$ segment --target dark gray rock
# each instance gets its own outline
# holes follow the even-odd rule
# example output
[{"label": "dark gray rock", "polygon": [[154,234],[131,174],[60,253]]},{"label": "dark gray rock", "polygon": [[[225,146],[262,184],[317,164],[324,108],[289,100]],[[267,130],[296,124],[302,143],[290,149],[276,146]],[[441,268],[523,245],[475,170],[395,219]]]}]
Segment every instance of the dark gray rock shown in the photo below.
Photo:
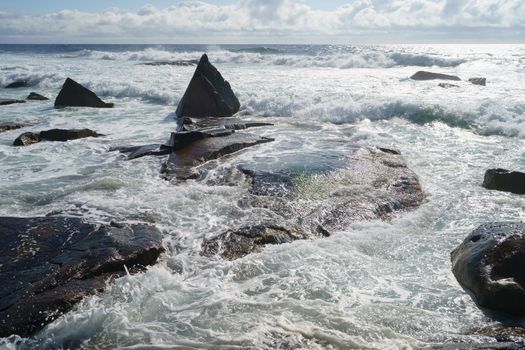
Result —
[{"label": "dark gray rock", "polygon": [[459,87],[459,85],[447,83],[439,83],[438,86],[442,88],[455,88]]},{"label": "dark gray rock", "polygon": [[482,225],[473,231],[451,254],[452,270],[456,278],[462,287],[471,293],[478,305],[487,309],[519,315],[525,315],[525,223],[491,223]]},{"label": "dark gray rock", "polygon": [[190,118],[186,117],[187,118],[180,118],[178,121],[180,131],[193,131],[198,130],[204,128],[224,128],[234,130],[242,130],[254,127],[273,126],[273,124],[265,122],[257,121],[247,121],[235,118],[203,118],[195,120],[195,121]]},{"label": "dark gray rock", "polygon": [[525,173],[521,172],[514,171],[510,171],[503,169],[490,169],[486,171],[484,176],[483,187],[491,190],[496,190],[514,193],[517,194],[525,194]]},{"label": "dark gray rock", "polygon": [[171,153],[171,149],[167,145],[157,144],[149,144],[151,145],[136,146],[132,146],[114,147],[109,150],[112,151],[118,151],[122,153],[127,153],[128,155],[127,159],[130,160],[140,158],[146,156],[159,156],[166,155]]},{"label": "dark gray rock", "polygon": [[44,217],[34,218],[0,217],[0,235],[2,242],[0,246],[0,283],[2,287],[0,293],[0,338],[15,334],[26,336],[31,335],[68,310],[76,303],[86,296],[94,294],[103,289],[108,278],[125,274],[125,266],[132,272],[145,266],[154,264],[162,250],[162,234],[155,227],[143,224],[133,224],[96,225],[88,223],[79,218],[63,217]]},{"label": "dark gray rock", "polygon": [[0,124],[0,132],[4,132],[19,129],[25,127],[30,126],[30,124],[12,123],[2,123],[4,124]]},{"label": "dark gray rock", "polygon": [[6,88],[19,88],[28,87],[29,85],[27,80],[20,80],[13,82],[4,87]]},{"label": "dark gray rock", "polygon": [[93,137],[100,137],[105,135],[96,133],[96,132],[89,129],[73,129],[69,130],[65,129],[50,129],[52,130],[42,131],[39,133],[34,133],[28,132],[21,135],[14,141],[13,146],[24,146],[42,141],[59,141],[63,142],[82,138]]},{"label": "dark gray rock", "polygon": [[15,104],[24,103],[27,101],[22,100],[4,99],[0,99],[0,106],[3,105],[8,105]]},{"label": "dark gray rock", "polygon": [[56,108],[69,106],[80,107],[109,108],[113,107],[115,105],[111,103],[106,103],[101,100],[97,95],[88,89],[84,87],[75,81],[69,78],[67,78],[59,94],[56,99],[54,104]]},{"label": "dark gray rock", "polygon": [[48,100],[50,99],[46,97],[34,92],[31,92],[26,98],[26,100],[37,100],[39,101]]},{"label": "dark gray rock", "polygon": [[224,259],[231,260],[237,259],[248,254],[261,251],[267,245],[289,243],[295,240],[308,238],[303,233],[295,229],[291,229],[269,224],[261,224],[241,228],[236,230],[231,230],[204,242],[203,245],[202,255],[210,257],[218,255]]},{"label": "dark gray rock", "polygon": [[421,81],[426,80],[436,80],[434,79],[443,80],[451,80],[458,81],[462,80],[460,78],[456,76],[438,73],[436,73],[425,71],[419,71],[410,77],[410,79],[415,80]]},{"label": "dark gray rock", "polygon": [[476,85],[486,86],[486,78],[478,77],[476,78],[470,78],[468,81],[473,84]]},{"label": "dark gray rock", "polygon": [[193,118],[214,117],[229,117],[238,112],[240,107],[240,103],[231,88],[229,83],[225,80],[215,67],[210,63],[205,53],[201,58],[193,76],[186,91],[178,105],[176,112],[177,117],[189,117]]},{"label": "dark gray rock", "polygon": [[291,198],[295,196],[294,187],[294,177],[291,170],[287,170],[275,172],[259,171],[241,167],[238,169],[251,178],[251,185],[249,192],[255,195],[262,196],[271,196],[285,198]]}]

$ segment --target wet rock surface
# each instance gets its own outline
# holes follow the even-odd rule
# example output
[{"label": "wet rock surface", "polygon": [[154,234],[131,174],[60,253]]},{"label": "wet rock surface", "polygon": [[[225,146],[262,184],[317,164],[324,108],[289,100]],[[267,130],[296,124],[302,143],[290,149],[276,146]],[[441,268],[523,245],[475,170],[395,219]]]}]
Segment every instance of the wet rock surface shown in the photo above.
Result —
[{"label": "wet rock surface", "polygon": [[176,114],[178,118],[187,117],[193,118],[214,117],[229,117],[238,112],[240,108],[240,103],[231,88],[229,83],[225,80],[216,68],[210,63],[205,53],[201,58],[187,89],[177,107]]},{"label": "wet rock surface", "polygon": [[37,100],[39,101],[48,100],[50,99],[46,97],[37,93],[33,92],[31,92],[26,98],[26,100]]},{"label": "wet rock surface", "polygon": [[55,108],[66,107],[70,106],[75,107],[83,107],[106,108],[110,108],[114,106],[113,103],[106,103],[101,100],[96,94],[75,81],[69,78],[68,77],[63,85],[61,90],[55,101]]},{"label": "wet rock surface", "polygon": [[410,79],[415,80],[421,81],[428,80],[451,80],[458,81],[462,80],[460,78],[456,76],[439,73],[430,72],[426,71],[419,71],[410,77]]},{"label": "wet rock surface", "polygon": [[442,88],[455,88],[459,87],[459,85],[447,83],[439,83],[438,86]]},{"label": "wet rock surface", "polygon": [[476,302],[482,307],[501,312],[523,316],[525,315],[525,223],[490,223],[482,225],[473,231],[451,254],[452,270],[460,285],[465,289],[470,292]]},{"label": "wet rock surface", "polygon": [[159,255],[163,250],[161,242],[162,238],[161,232],[154,227],[144,224],[116,224],[106,225],[88,223],[80,218],[66,217],[40,217],[34,218],[0,217],[0,235],[2,242],[0,246],[0,282],[2,286],[0,293],[0,337],[15,334],[26,336],[34,333],[59,316],[70,309],[85,296],[91,295],[103,289],[108,278],[125,274],[125,266],[132,271],[155,263]]},{"label": "wet rock surface", "polygon": [[42,131],[38,133],[27,132],[22,134],[14,141],[13,146],[24,146],[40,142],[41,141],[58,141],[63,142],[71,140],[90,137],[100,137],[105,136],[89,129],[73,129],[69,130],[65,129],[51,129],[46,131]]},{"label": "wet rock surface", "polygon": [[486,78],[478,77],[474,78],[472,78],[468,79],[469,82],[475,85],[487,86],[486,85]]},{"label": "wet rock surface", "polygon": [[504,169],[490,169],[486,171],[484,176],[483,187],[491,190],[496,190],[518,194],[525,194],[525,173],[516,171],[511,171]]},{"label": "wet rock surface", "polygon": [[16,81],[11,83],[5,86],[5,88],[13,89],[14,88],[22,88],[27,87],[29,86],[29,82],[26,80],[18,80]]},{"label": "wet rock surface", "polygon": [[0,106],[4,105],[8,105],[15,104],[25,103],[27,101],[22,100],[10,99],[0,99]]},{"label": "wet rock surface", "polygon": [[4,132],[19,129],[25,127],[30,126],[30,124],[14,123],[3,123],[1,124],[0,125],[0,132]]},{"label": "wet rock surface", "polygon": [[191,131],[198,130],[204,128],[224,128],[234,130],[242,130],[256,127],[273,126],[273,124],[261,121],[249,121],[243,120],[236,118],[203,118],[194,120],[190,118],[180,118],[178,121],[180,131]]},{"label": "wet rock surface", "polygon": [[183,67],[188,66],[193,66],[198,64],[200,60],[177,60],[173,61],[161,61],[153,62],[141,63],[141,65],[152,66],[179,66]]}]

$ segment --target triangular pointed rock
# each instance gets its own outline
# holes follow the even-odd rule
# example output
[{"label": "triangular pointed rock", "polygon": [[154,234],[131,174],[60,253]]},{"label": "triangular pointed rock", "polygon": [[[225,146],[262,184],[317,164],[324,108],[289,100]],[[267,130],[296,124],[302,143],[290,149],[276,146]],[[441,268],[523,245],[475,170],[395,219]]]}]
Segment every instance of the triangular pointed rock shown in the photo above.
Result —
[{"label": "triangular pointed rock", "polygon": [[196,118],[209,117],[229,117],[238,112],[240,107],[240,103],[231,88],[229,83],[225,80],[216,68],[210,63],[205,53],[201,58],[193,76],[185,93],[178,105],[176,112],[177,117],[192,117]]},{"label": "triangular pointed rock", "polygon": [[113,103],[105,103],[93,92],[71,79],[67,78],[60,92],[55,101],[55,107],[65,107],[69,106],[84,107],[109,108],[113,107]]}]

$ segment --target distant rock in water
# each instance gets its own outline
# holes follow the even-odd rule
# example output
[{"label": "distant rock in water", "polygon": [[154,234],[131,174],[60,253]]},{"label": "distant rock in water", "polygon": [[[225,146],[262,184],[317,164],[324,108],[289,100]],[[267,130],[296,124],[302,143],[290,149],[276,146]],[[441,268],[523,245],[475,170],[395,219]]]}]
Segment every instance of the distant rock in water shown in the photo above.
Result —
[{"label": "distant rock in water", "polygon": [[525,312],[525,223],[490,223],[481,226],[474,230],[451,254],[452,270],[460,285],[471,293],[480,306],[490,309],[523,316]]},{"label": "distant rock in water", "polygon": [[5,132],[7,131],[19,129],[24,127],[29,126],[29,124],[11,123],[2,123],[4,124],[0,124],[0,132]]},{"label": "distant rock in water", "polygon": [[113,107],[115,105],[112,103],[105,103],[94,93],[73,80],[69,78],[67,78],[60,92],[55,101],[55,108],[60,107],[74,106],[79,107],[109,108]]},{"label": "distant rock in water", "polygon": [[229,83],[225,80],[216,68],[210,63],[205,53],[201,58],[193,76],[185,93],[178,105],[176,112],[177,117],[203,118],[204,117],[229,117],[238,112],[240,108],[240,103],[231,88]]},{"label": "distant rock in water", "polygon": [[451,80],[458,81],[462,80],[460,78],[456,76],[438,73],[436,73],[425,71],[419,71],[410,77],[410,79],[415,80],[421,81],[428,80]]},{"label": "distant rock in water", "polygon": [[27,80],[19,80],[14,82],[13,82],[4,87],[7,88],[19,88],[28,87],[28,85],[29,85]]},{"label": "distant rock in water", "polygon": [[476,85],[486,86],[486,78],[478,77],[476,78],[470,78],[468,81],[473,84]]},{"label": "distant rock in water", "polygon": [[4,105],[8,105],[20,103],[24,103],[27,101],[21,100],[4,99],[0,99],[0,106]]},{"label": "distant rock in water", "polygon": [[180,67],[189,66],[193,66],[198,64],[200,62],[197,60],[178,60],[174,61],[163,61],[153,62],[141,63],[141,65],[154,66],[161,66],[165,65],[172,66],[182,66]]},{"label": "distant rock in water", "polygon": [[126,273],[125,266],[132,272],[155,263],[162,250],[162,233],[153,226],[142,224],[117,224],[105,225],[87,223],[80,218],[66,217],[38,217],[34,218],[0,217],[0,236],[3,240],[0,249],[0,337],[5,337],[15,334],[22,336],[30,336],[71,308],[85,297],[103,290],[108,278],[121,276]]},{"label": "distant rock in water", "polygon": [[488,169],[485,174],[483,183],[482,187],[492,190],[496,190],[518,194],[525,194],[525,173],[521,172],[513,171],[512,172],[505,169]]},{"label": "distant rock in water", "polygon": [[13,146],[24,146],[32,144],[37,143],[44,140],[47,141],[59,141],[63,142],[82,138],[93,137],[98,137],[105,136],[89,129],[73,129],[69,130],[65,129],[50,129],[52,130],[43,131],[39,133],[26,132],[21,135],[14,141]]},{"label": "distant rock in water", "polygon": [[442,88],[454,88],[459,87],[459,85],[447,83],[439,83],[438,86]]},{"label": "distant rock in water", "polygon": [[42,101],[44,100],[48,100],[50,99],[46,97],[34,92],[31,92],[26,98],[26,100],[38,100]]}]

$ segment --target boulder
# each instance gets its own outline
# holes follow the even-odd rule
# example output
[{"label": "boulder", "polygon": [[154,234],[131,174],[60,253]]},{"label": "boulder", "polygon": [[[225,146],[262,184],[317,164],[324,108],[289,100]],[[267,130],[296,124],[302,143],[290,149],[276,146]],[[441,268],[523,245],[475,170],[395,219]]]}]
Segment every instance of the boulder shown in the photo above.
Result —
[{"label": "boulder", "polygon": [[23,146],[36,143],[44,140],[47,141],[58,141],[63,142],[82,138],[93,137],[100,137],[105,136],[89,129],[50,129],[52,130],[42,131],[39,133],[26,132],[21,135],[14,141],[13,146]]},{"label": "boulder", "polygon": [[476,77],[478,78],[472,78],[468,79],[469,82],[475,85],[487,86],[486,85],[486,78]]},{"label": "boulder", "polygon": [[491,223],[478,226],[451,254],[452,270],[459,284],[471,294],[476,302],[482,307],[496,311],[525,316],[525,223]]},{"label": "boulder", "polygon": [[29,85],[27,80],[18,80],[16,81],[11,83],[4,87],[7,88],[19,88],[28,87],[28,85]]},{"label": "boulder", "polygon": [[34,92],[31,92],[26,98],[26,100],[37,100],[41,101],[45,100],[49,100],[50,99],[46,97]]},{"label": "boulder", "polygon": [[496,190],[514,193],[517,194],[525,194],[525,173],[516,171],[510,171],[503,169],[490,169],[485,172],[484,180],[482,186],[485,188],[492,190]]},{"label": "boulder", "polygon": [[442,88],[454,88],[459,87],[459,85],[447,83],[439,83],[438,86]]},{"label": "boulder", "polygon": [[88,89],[84,87],[75,81],[69,78],[67,78],[60,92],[55,101],[55,108],[71,106],[80,107],[109,108],[113,107],[115,105],[112,103],[106,103],[101,100],[97,95]]},{"label": "boulder", "polygon": [[410,77],[410,79],[415,80],[421,81],[426,80],[436,80],[434,79],[443,80],[451,80],[458,81],[462,80],[460,78],[456,76],[438,73],[436,73],[425,71],[419,71]]},{"label": "boulder", "polygon": [[225,80],[216,68],[210,63],[205,53],[201,58],[187,89],[178,105],[176,112],[177,117],[203,118],[204,117],[229,117],[238,112],[240,108],[240,103],[231,88],[229,83]]},{"label": "boulder", "polygon": [[19,129],[25,127],[30,126],[29,124],[11,123],[2,123],[4,124],[0,124],[0,132],[5,132],[7,131]]},{"label": "boulder", "polygon": [[38,217],[34,218],[0,217],[0,236],[2,240],[0,247],[0,283],[2,287],[0,293],[0,337],[6,337],[13,334],[28,336],[36,332],[71,308],[84,297],[94,294],[104,289],[106,281],[112,276],[116,277],[124,275],[127,269],[132,272],[139,270],[143,267],[154,264],[162,251],[162,233],[154,227],[144,224],[95,224],[89,223],[80,218],[66,217]]},{"label": "boulder", "polygon": [[22,100],[4,99],[0,99],[0,106],[3,105],[8,105],[20,103],[24,103],[27,101]]}]

